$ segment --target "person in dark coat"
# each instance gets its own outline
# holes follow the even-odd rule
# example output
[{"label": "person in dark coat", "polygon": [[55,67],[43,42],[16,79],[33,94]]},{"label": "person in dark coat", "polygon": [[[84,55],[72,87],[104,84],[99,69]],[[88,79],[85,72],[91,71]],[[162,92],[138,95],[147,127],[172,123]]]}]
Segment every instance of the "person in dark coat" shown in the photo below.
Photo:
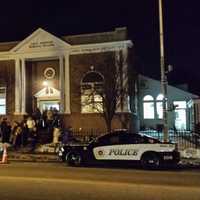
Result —
[{"label": "person in dark coat", "polygon": [[0,126],[1,127],[2,139],[2,143],[9,143],[10,136],[11,132],[11,128],[10,124],[7,120],[7,118],[3,118],[3,119]]}]

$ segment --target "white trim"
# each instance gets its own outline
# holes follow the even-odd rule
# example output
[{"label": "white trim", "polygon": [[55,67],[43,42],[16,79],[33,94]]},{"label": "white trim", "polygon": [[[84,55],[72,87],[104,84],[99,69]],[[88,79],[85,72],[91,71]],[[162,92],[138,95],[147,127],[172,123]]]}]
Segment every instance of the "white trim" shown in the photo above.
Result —
[{"label": "white trim", "polygon": [[21,48],[25,45],[32,40],[34,40],[32,39],[40,34],[46,34],[51,37],[52,37],[53,40],[58,43],[62,46],[64,47],[62,48],[67,48],[67,49],[72,45],[70,45],[57,37],[50,33],[46,31],[41,28],[39,28],[30,35],[22,41],[16,46],[9,51],[12,52],[16,52],[20,50],[20,48]]},{"label": "white trim", "polygon": [[15,61],[15,114],[20,114],[21,106],[21,101],[20,103],[21,95],[21,78],[20,65],[20,61],[21,60],[17,59]]},{"label": "white trim", "polygon": [[64,94],[65,87],[64,78],[65,74],[64,73],[64,65],[63,58],[64,60],[63,56],[60,56],[59,59],[59,81],[60,97],[60,112],[63,113],[64,111],[64,103],[65,105],[64,101],[65,103]]},{"label": "white trim", "polygon": [[69,54],[68,54],[63,57],[65,57],[64,61],[65,59],[65,66],[64,64],[65,68],[64,72],[65,74],[65,111],[63,111],[67,114],[70,114],[71,113],[70,104],[70,71],[69,58]]},{"label": "white trim", "polygon": [[53,94],[51,95],[50,93],[46,94],[46,90],[47,88],[45,87],[39,91],[35,94],[34,93],[34,97],[41,99],[47,99],[51,98],[60,99],[60,91],[52,87],[49,87],[48,85],[48,90],[53,90]]},{"label": "white trim", "polygon": [[22,113],[26,113],[26,68],[25,59],[22,58],[21,61],[21,82],[22,86],[21,84],[22,93],[21,96],[22,94],[21,105],[21,111]]},{"label": "white trim", "polygon": [[77,45],[71,46],[70,53],[70,54],[74,55],[75,54],[87,54],[92,53],[107,52],[119,50],[121,50],[129,47],[130,49],[133,45],[133,44],[131,40],[126,40],[125,41],[109,42],[101,43],[87,44],[81,45]]}]

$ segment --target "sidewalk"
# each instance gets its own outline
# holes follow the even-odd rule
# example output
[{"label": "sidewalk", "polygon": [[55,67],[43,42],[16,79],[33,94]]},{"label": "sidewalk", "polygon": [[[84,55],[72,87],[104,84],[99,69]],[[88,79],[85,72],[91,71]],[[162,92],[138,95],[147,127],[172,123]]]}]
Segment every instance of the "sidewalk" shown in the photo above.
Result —
[{"label": "sidewalk", "polygon": [[8,155],[8,160],[10,161],[27,162],[61,162],[58,160],[58,156],[54,153],[36,153],[20,152],[9,152]]},{"label": "sidewalk", "polygon": [[[29,162],[60,162],[57,155],[55,145],[49,144],[45,145],[38,145],[35,151],[34,152],[30,152],[31,148],[30,146],[24,147],[19,148],[19,150],[14,150],[11,146],[7,148],[8,160],[10,161]],[[0,154],[0,158],[1,160],[2,156],[3,153],[1,148]]]}]

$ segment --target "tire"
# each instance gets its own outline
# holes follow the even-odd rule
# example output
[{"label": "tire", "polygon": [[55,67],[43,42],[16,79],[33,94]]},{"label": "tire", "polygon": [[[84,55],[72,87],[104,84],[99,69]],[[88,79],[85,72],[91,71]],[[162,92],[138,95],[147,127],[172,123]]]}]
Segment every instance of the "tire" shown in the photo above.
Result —
[{"label": "tire", "polygon": [[141,164],[144,169],[156,169],[160,168],[161,164],[161,161],[159,155],[157,155],[157,154],[153,152],[149,152],[149,153],[144,154],[141,159]]},{"label": "tire", "polygon": [[68,165],[72,166],[76,166],[77,167],[81,166],[83,162],[82,155],[80,153],[76,152],[72,152],[67,155],[66,156],[66,160]]}]

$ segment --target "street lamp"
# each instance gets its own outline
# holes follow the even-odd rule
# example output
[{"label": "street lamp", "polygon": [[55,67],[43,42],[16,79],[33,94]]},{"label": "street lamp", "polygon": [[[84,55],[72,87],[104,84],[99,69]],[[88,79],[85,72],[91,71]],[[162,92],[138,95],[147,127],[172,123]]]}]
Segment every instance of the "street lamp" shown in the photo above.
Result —
[{"label": "street lamp", "polygon": [[167,100],[167,77],[165,69],[164,54],[164,40],[163,23],[163,17],[162,4],[162,0],[159,0],[159,24],[160,42],[160,59],[161,77],[161,89],[163,96],[163,136],[164,142],[168,142],[168,117]]}]

